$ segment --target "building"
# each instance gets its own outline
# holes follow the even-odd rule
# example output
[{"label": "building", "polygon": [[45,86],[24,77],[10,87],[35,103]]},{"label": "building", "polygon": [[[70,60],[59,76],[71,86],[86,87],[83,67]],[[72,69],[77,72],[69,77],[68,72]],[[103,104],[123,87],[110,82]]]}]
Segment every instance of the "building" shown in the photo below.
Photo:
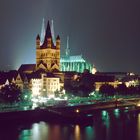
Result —
[{"label": "building", "polygon": [[[50,27],[50,24],[48,20],[47,27],[45,30],[45,24],[43,19],[42,31],[41,32],[41,38],[39,34],[38,34],[36,38],[36,64],[22,64],[18,70],[20,74],[17,77],[16,82],[21,88],[22,90],[24,87],[24,79],[22,75],[24,75],[28,81],[29,87],[33,93],[33,95],[37,96],[39,95],[46,96],[50,95],[52,97],[55,92],[60,90],[60,88],[63,88],[63,75],[60,71],[60,39],[59,34],[55,40],[54,34],[54,30],[52,33],[53,27]],[[44,76],[42,78],[42,75],[46,75]]]},{"label": "building", "polygon": [[68,71],[75,72],[73,71],[77,72],[81,72],[80,73],[84,72],[85,69],[88,69],[91,73],[93,66],[85,60],[82,56],[83,55],[70,55],[69,40],[69,38],[67,38],[67,45],[66,49],[65,54],[64,56],[61,56],[60,63],[61,67],[61,71]]},{"label": "building", "polygon": [[35,96],[41,96],[50,97],[54,97],[55,93],[55,92],[60,91],[61,86],[62,86],[60,82],[60,78],[56,77],[51,73],[45,73],[43,74],[35,73],[30,77],[33,77],[29,80],[31,80],[31,89],[34,97]]},{"label": "building", "polygon": [[54,44],[51,31],[49,20],[48,22],[45,35],[43,44],[41,46],[40,42],[41,44],[40,40],[40,36],[38,35],[37,34],[36,41],[36,70],[40,69],[44,69],[46,72],[50,72],[59,71],[60,69],[60,39],[59,35],[57,36],[56,41],[56,45]]}]

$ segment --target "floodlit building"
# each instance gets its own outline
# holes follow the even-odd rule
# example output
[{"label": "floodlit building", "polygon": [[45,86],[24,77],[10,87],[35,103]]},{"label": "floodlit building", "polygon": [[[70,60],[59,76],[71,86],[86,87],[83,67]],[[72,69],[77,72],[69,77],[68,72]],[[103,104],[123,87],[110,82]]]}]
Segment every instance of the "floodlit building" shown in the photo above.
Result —
[{"label": "floodlit building", "polygon": [[43,73],[45,74],[39,74],[38,76],[36,75],[37,76],[32,76],[31,81],[31,89],[34,97],[35,96],[41,96],[54,97],[55,96],[55,92],[60,91],[61,84],[60,82],[60,78],[56,77],[51,73],[45,73],[47,74]]},{"label": "floodlit building", "polygon": [[52,74],[48,74],[44,75],[43,73],[42,78],[42,93],[44,93],[44,95],[50,97],[54,97],[55,96],[55,92],[61,91],[60,90],[60,78],[56,77]]},{"label": "floodlit building", "polygon": [[69,40],[69,38],[67,38],[67,45],[66,49],[65,54],[64,56],[61,56],[60,63],[61,67],[61,71],[71,71],[80,72],[80,73],[84,72],[85,69],[88,69],[91,73],[93,66],[84,59],[82,55],[70,55]]},{"label": "floodlit building", "polygon": [[[27,76],[29,87],[33,93],[33,95],[38,96],[40,95],[45,96],[54,96],[54,94],[56,91],[60,91],[60,88],[63,88],[64,84],[63,83],[63,75],[60,71],[60,39],[59,35],[58,35],[55,40],[54,34],[54,30],[52,25],[51,27],[49,21],[48,21],[46,30],[45,28],[45,23],[43,18],[42,30],[41,31],[41,35],[38,34],[36,38],[36,64],[22,64],[20,67],[18,71],[23,74]],[[16,83],[23,89],[24,81],[21,75],[18,75],[16,79]],[[53,20],[52,23],[53,25]]]},{"label": "floodlit building", "polygon": [[36,43],[36,70],[40,69],[40,68],[45,70],[47,72],[59,71],[60,69],[60,39],[59,35],[57,36],[56,41],[56,46],[53,41],[50,25],[48,20],[48,22],[47,27],[45,35],[43,44],[41,46],[40,42],[41,44],[40,40],[40,36],[38,35],[37,34]]},{"label": "floodlit building", "polygon": [[32,95],[35,96],[40,96],[41,94],[42,80],[43,79],[38,79],[32,78],[31,81],[31,85]]}]

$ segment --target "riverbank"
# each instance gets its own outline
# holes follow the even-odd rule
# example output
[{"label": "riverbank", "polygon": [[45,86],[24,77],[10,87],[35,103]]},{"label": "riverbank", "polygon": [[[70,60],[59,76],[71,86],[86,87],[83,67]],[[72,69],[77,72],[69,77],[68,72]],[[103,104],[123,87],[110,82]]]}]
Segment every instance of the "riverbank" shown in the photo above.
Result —
[{"label": "riverbank", "polygon": [[117,101],[111,101],[107,102],[100,102],[95,104],[91,104],[70,106],[59,107],[61,106],[42,107],[31,110],[19,111],[21,110],[5,112],[0,112],[0,121],[1,123],[6,122],[14,123],[19,122],[29,122],[42,121],[61,122],[83,123],[85,123],[92,120],[93,115],[96,114],[100,113],[103,110],[112,111],[110,110],[119,109],[120,111],[135,112],[139,112],[140,110],[140,108],[137,107],[133,104],[129,102]]}]

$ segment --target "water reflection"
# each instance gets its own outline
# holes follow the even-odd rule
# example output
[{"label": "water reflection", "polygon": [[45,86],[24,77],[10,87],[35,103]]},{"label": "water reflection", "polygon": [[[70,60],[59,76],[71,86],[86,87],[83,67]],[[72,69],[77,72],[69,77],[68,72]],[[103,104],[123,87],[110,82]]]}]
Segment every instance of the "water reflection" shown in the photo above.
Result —
[{"label": "water reflection", "polygon": [[117,109],[118,110],[114,110],[108,111],[104,110],[98,113],[93,115],[93,122],[89,125],[88,126],[81,124],[70,124],[72,123],[63,124],[59,123],[57,124],[45,122],[41,122],[25,125],[13,125],[6,124],[5,127],[1,127],[0,132],[0,140],[124,140],[124,139],[128,140],[132,140],[132,139],[136,140],[140,140],[140,114],[139,114],[132,112],[124,113],[121,111]]},{"label": "water reflection", "polygon": [[86,139],[91,140],[92,140],[96,137],[95,136],[94,128],[90,126],[88,126],[85,128],[86,138]]},{"label": "water reflection", "polygon": [[81,137],[80,132],[80,127],[81,126],[77,125],[76,124],[74,132],[75,140],[80,140],[81,139],[80,135]]},{"label": "water reflection", "polygon": [[138,133],[137,134],[138,140],[140,140],[140,114],[138,114],[138,118],[137,127],[137,131]]},{"label": "water reflection", "polygon": [[110,124],[110,119],[109,115],[107,111],[103,110],[102,113],[102,120],[104,124],[108,129]]},{"label": "water reflection", "polygon": [[29,140],[30,139],[32,134],[31,135],[31,130],[25,130],[27,129],[23,130],[19,137],[19,140]]},{"label": "water reflection", "polygon": [[114,114],[116,118],[119,118],[120,116],[120,110],[118,109],[114,109]]}]

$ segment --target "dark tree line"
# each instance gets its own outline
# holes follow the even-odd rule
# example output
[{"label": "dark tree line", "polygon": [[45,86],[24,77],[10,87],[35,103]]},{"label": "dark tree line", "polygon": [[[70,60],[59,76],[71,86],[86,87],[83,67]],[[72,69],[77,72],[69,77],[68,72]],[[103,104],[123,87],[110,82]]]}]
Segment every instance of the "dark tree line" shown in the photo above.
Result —
[{"label": "dark tree line", "polygon": [[118,85],[115,89],[112,85],[106,84],[102,85],[99,90],[99,91],[103,96],[107,96],[122,95],[138,95],[139,94],[140,96],[140,86],[134,86],[136,87],[132,86],[128,87],[123,83],[123,84]]},{"label": "dark tree line", "polygon": [[76,80],[72,80],[70,85],[67,87],[66,86],[66,91],[70,93],[71,94],[76,95],[74,96],[88,97],[91,92],[95,90],[94,82],[93,79],[93,75],[87,70],[85,70]]},{"label": "dark tree line", "polygon": [[6,85],[1,88],[0,93],[0,99],[1,101],[6,103],[7,102],[12,103],[13,102],[17,102],[21,100],[21,97],[22,93],[20,89],[17,85],[12,83],[13,84]]}]

